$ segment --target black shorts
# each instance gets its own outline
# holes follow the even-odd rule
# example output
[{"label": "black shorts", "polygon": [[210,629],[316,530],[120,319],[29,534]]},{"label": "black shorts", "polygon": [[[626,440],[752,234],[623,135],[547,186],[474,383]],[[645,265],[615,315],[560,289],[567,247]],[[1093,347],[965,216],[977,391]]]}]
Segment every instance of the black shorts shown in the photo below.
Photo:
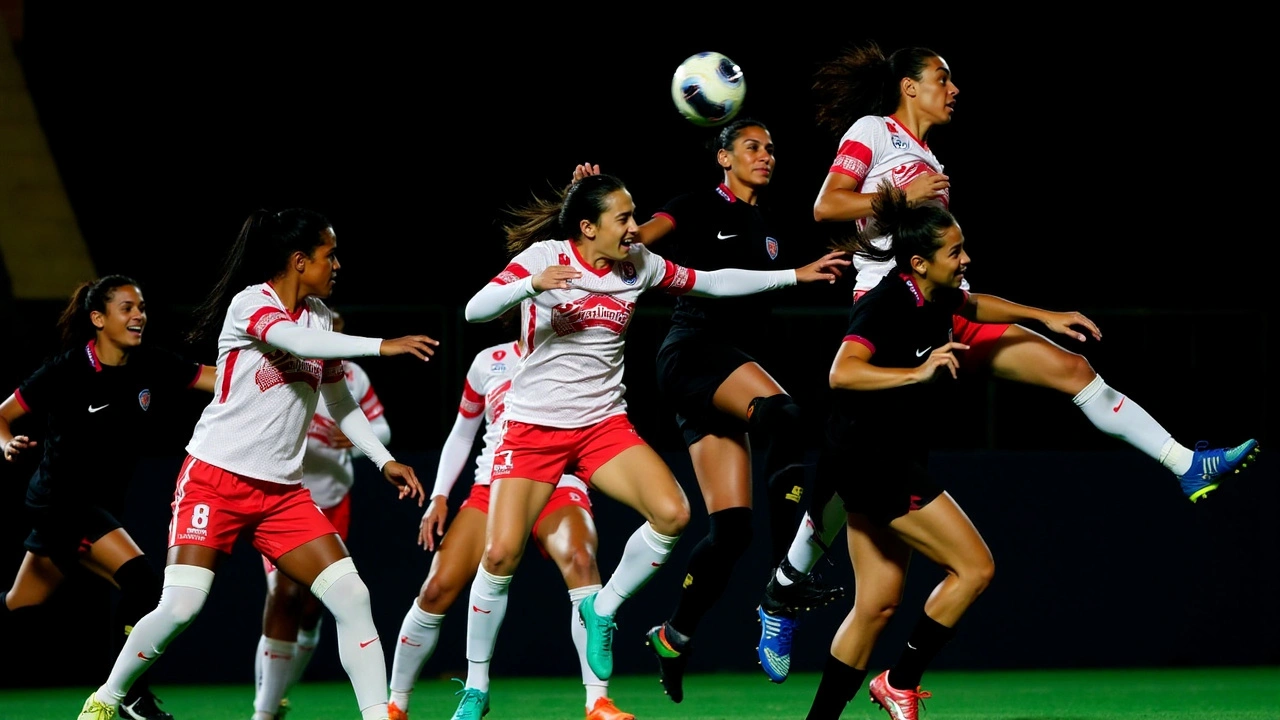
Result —
[{"label": "black shorts", "polygon": [[756,361],[753,357],[738,348],[707,337],[704,331],[673,327],[668,333],[658,351],[656,362],[658,390],[675,409],[677,422],[687,445],[692,445],[706,435],[735,435],[747,431],[746,423],[715,408],[714,395],[727,378],[741,366]]},{"label": "black shorts", "polygon": [[81,555],[88,551],[90,545],[109,533],[123,526],[112,512],[97,506],[77,505],[35,505],[27,502],[26,509],[32,529],[23,546],[33,554],[50,557],[58,567],[66,572],[78,566]]},{"label": "black shorts", "polygon": [[820,509],[835,495],[839,495],[847,512],[864,515],[877,525],[887,525],[893,520],[925,506],[944,491],[929,475],[927,466],[928,452],[903,448],[894,449],[896,443],[834,443],[828,438],[818,460],[812,506],[816,511],[810,513],[815,519],[821,515]]}]

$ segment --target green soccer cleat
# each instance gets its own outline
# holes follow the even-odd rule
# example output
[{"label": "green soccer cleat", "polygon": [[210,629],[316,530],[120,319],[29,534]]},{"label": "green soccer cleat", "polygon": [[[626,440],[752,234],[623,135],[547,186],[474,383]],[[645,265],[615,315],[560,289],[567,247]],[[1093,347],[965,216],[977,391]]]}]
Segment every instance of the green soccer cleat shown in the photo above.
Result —
[{"label": "green soccer cleat", "polygon": [[[451,720],[479,720],[490,712],[489,693],[468,687],[464,685],[463,689],[459,690],[455,695],[463,695],[456,710]],[[463,681],[456,679],[459,683]]]},{"label": "green soccer cleat", "polygon": [[586,631],[586,655],[589,667],[599,680],[608,680],[613,672],[613,661],[612,646],[615,627],[612,616],[604,617],[595,612],[594,601],[599,593],[595,593],[582,600],[579,605],[579,617]]}]

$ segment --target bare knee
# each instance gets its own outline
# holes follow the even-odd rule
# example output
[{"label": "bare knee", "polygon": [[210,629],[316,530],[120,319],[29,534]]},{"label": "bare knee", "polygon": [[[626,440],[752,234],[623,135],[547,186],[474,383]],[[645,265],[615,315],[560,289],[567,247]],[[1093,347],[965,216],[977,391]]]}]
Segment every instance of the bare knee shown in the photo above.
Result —
[{"label": "bare knee", "polygon": [[852,616],[855,621],[877,634],[886,627],[896,613],[900,602],[896,600],[888,603],[881,602],[864,604],[855,603]]},{"label": "bare knee", "polygon": [[512,576],[518,565],[522,554],[519,549],[502,542],[493,541],[486,546],[482,561],[482,567],[491,574],[499,576]]},{"label": "bare knee", "polygon": [[650,523],[656,532],[672,537],[681,536],[690,520],[691,512],[687,499],[682,492],[678,497],[652,509],[652,516]]},{"label": "bare knee", "polygon": [[596,560],[593,552],[587,546],[579,546],[573,548],[567,555],[556,559],[567,586],[571,588],[592,584],[597,580]]},{"label": "bare knee", "polygon": [[461,589],[459,585],[451,583],[437,574],[432,574],[427,578],[420,591],[418,603],[421,608],[427,612],[441,614],[450,607],[459,594]]}]

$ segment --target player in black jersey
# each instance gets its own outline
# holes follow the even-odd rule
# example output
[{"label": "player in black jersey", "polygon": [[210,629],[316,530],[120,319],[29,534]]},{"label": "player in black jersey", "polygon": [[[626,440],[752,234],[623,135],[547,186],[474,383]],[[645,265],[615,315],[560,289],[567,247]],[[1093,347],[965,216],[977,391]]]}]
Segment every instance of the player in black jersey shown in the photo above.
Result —
[{"label": "player in black jersey", "polygon": [[[0,404],[0,435],[5,461],[16,462],[20,454],[43,444],[43,456],[28,485],[25,503],[32,530],[25,542],[26,554],[10,589],[0,593],[0,627],[16,620],[18,610],[43,604],[70,573],[86,570],[111,582],[121,592],[113,623],[113,658],[136,621],[160,600],[160,577],[120,522],[128,483],[136,470],[138,455],[117,451],[146,439],[150,423],[162,420],[177,389],[194,388],[212,393],[216,368],[181,359],[168,351],[141,344],[147,320],[146,305],[136,281],[120,275],[110,275],[78,286],[59,320],[65,351],[44,363]],[[121,716],[138,720],[173,720],[171,715],[159,709],[146,682],[138,682],[121,705]],[[24,434],[14,434],[13,425],[33,420],[42,423]],[[112,453],[104,462],[101,449]]]},{"label": "player in black jersey", "polygon": [[871,698],[897,720],[916,720],[918,700],[930,696],[918,687],[923,670],[952,635],[959,618],[989,584],[995,568],[988,547],[957,502],[933,480],[926,463],[934,438],[954,423],[956,402],[949,392],[970,346],[953,340],[953,314],[978,322],[1010,323],[1032,321],[1083,343],[1087,335],[1101,339],[1096,325],[1080,313],[1047,311],[960,289],[969,261],[960,227],[948,211],[937,204],[910,204],[904,191],[885,183],[874,197],[873,212],[883,227],[891,228],[892,246],[879,251],[866,236],[856,236],[845,249],[896,261],[896,269],[852,305],[848,328],[828,374],[834,396],[812,502],[819,508],[838,493],[846,512],[847,539],[856,587],[853,608],[836,632],[808,720],[836,719],[865,679],[874,643],[901,601],[911,553],[918,552],[944,568],[946,575],[930,595],[897,664],[874,678],[869,685]]},{"label": "player in black jersey", "polygon": [[[677,704],[683,697],[682,679],[698,623],[725,591],[734,567],[752,541],[751,441],[764,448],[773,568],[783,560],[795,534],[805,482],[804,457],[806,451],[800,407],[756,359],[770,340],[760,327],[769,320],[772,298],[762,295],[733,298],[705,298],[686,295],[677,298],[668,333],[657,354],[658,389],[674,408],[709,515],[709,530],[691,552],[679,602],[670,618],[649,631],[648,640],[659,660],[664,690]],[[772,136],[763,122],[747,117],[721,128],[714,145],[716,161],[724,172],[721,184],[673,198],[640,228],[639,240],[647,246],[661,240],[665,255],[687,267],[711,270],[723,268],[762,270],[790,267],[789,248],[781,239],[764,200],[776,163]],[[826,604],[844,595],[843,588],[823,586],[811,573],[795,589],[804,609]],[[574,177],[599,171],[597,166],[579,165]]]}]

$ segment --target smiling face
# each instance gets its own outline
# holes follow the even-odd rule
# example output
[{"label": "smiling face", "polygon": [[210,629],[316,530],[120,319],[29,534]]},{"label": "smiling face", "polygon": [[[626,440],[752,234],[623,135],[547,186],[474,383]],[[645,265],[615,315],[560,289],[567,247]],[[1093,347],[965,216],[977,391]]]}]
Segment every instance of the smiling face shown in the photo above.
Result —
[{"label": "smiling face", "polygon": [[585,261],[596,267],[602,267],[608,262],[626,259],[633,243],[637,241],[639,230],[634,218],[635,206],[630,193],[623,188],[610,192],[604,199],[603,210],[595,222],[584,220],[580,221],[579,248]]},{"label": "smiling face", "polygon": [[113,288],[106,299],[104,312],[95,310],[90,313],[90,319],[96,329],[96,344],[101,347],[113,346],[122,350],[139,346],[147,320],[146,307],[140,289],[134,285],[128,284]]},{"label": "smiling face", "polygon": [[295,254],[296,267],[300,271],[299,282],[299,299],[308,296],[325,298],[329,296],[335,283],[340,264],[337,255],[336,236],[332,228],[326,227],[321,234],[321,244],[316,246],[309,257],[300,252]]},{"label": "smiling face", "polygon": [[931,258],[926,258],[917,255],[912,258],[912,266],[921,287],[927,294],[931,287],[960,288],[970,260],[964,248],[964,237],[958,224],[952,224],[943,232],[940,244]]}]

